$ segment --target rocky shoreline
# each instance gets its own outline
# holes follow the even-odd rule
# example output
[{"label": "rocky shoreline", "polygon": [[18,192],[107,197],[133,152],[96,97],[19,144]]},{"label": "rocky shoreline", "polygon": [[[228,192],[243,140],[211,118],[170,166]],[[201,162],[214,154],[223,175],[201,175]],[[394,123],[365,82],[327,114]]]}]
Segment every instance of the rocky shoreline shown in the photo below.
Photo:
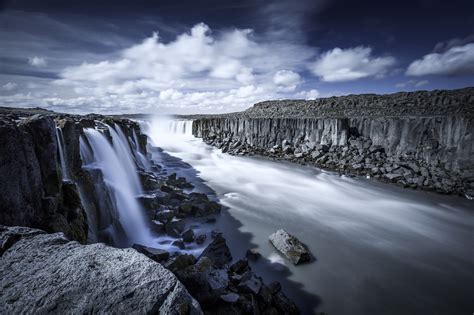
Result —
[{"label": "rocky shoreline", "polygon": [[401,93],[386,95],[354,95],[309,101],[295,100],[262,102],[243,112],[230,114],[186,117],[193,119],[193,135],[202,138],[206,143],[221,148],[223,152],[236,155],[257,155],[309,165],[346,174],[362,176],[400,185],[404,187],[461,195],[470,199],[474,198],[474,135],[474,88],[466,88],[461,90]]},{"label": "rocky shoreline", "polygon": [[[130,120],[91,114],[84,116],[53,113],[39,109],[23,110],[0,108],[0,138],[2,145],[0,155],[0,176],[11,180],[2,182],[0,195],[1,283],[0,312],[21,312],[33,308],[47,312],[75,311],[80,312],[126,312],[133,311],[169,314],[220,314],[227,312],[234,314],[299,314],[298,307],[286,297],[278,283],[264,284],[263,280],[252,271],[246,259],[234,260],[222,233],[216,230],[202,232],[198,227],[203,224],[211,225],[218,219],[221,206],[204,194],[192,192],[192,185],[184,179],[171,174],[151,160],[143,161],[142,156],[148,157],[147,137],[141,133],[139,124]],[[122,228],[100,170],[84,168],[81,146],[90,146],[83,134],[88,127],[98,130],[113,143],[110,127],[122,131],[131,150],[143,192],[137,199],[143,209],[147,225],[157,238],[163,237],[163,249],[133,243],[133,249],[121,249],[101,244],[83,245],[98,242],[121,247],[129,247],[110,235],[110,227],[119,232]],[[188,248],[203,252],[197,257],[187,253]],[[30,301],[21,297],[34,296]]]}]

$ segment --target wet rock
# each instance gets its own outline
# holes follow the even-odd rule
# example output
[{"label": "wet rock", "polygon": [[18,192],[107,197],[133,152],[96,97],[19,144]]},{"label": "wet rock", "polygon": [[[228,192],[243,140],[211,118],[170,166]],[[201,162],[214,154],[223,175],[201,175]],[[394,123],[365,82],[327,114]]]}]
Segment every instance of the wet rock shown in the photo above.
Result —
[{"label": "wet rock", "polygon": [[155,218],[159,221],[164,223],[165,224],[166,224],[171,221],[174,217],[175,215],[174,211],[167,209],[165,209],[160,211],[155,214]]},{"label": "wet rock", "polygon": [[299,310],[295,303],[290,300],[286,296],[283,292],[279,292],[273,296],[273,302],[279,311],[284,314],[293,315],[299,314]]},{"label": "wet rock", "polygon": [[256,276],[253,272],[249,271],[248,271],[244,274],[243,274],[239,284],[238,285],[239,292],[246,293],[258,294],[262,285],[262,280]]},{"label": "wet rock", "polygon": [[218,267],[222,267],[232,261],[232,257],[229,249],[224,238],[220,235],[218,235],[206,248],[202,253],[200,257],[208,257],[213,262],[214,266]]},{"label": "wet rock", "polygon": [[224,294],[220,296],[220,299],[225,302],[228,303],[236,303],[239,299],[239,295],[231,292],[231,293]]},{"label": "wet rock", "polygon": [[179,236],[184,231],[185,225],[185,221],[180,219],[173,219],[173,220],[166,223],[165,228],[167,233],[171,233],[175,234],[176,232]]},{"label": "wet rock", "polygon": [[196,261],[195,257],[193,255],[187,254],[179,254],[177,255],[172,257],[166,261],[163,265],[168,269],[175,273],[180,270],[182,270],[189,266],[194,265]]},{"label": "wet rock", "polygon": [[233,273],[239,274],[241,275],[250,270],[250,268],[247,260],[243,259],[240,259],[229,267],[229,270]]},{"label": "wet rock", "polygon": [[168,260],[170,255],[167,251],[160,249],[145,246],[137,244],[135,244],[131,247],[141,253],[145,255],[151,259],[157,262],[160,262]]},{"label": "wet rock", "polygon": [[152,220],[151,223],[151,228],[155,233],[159,233],[160,234],[165,232],[165,224],[160,221],[156,220]]},{"label": "wet rock", "polygon": [[191,229],[186,229],[181,235],[182,238],[184,242],[189,243],[193,242],[195,239],[194,231]]},{"label": "wet rock", "polygon": [[[186,309],[187,314],[202,314],[200,306],[171,272],[133,249],[118,249],[99,244],[84,246],[66,239],[62,233],[48,234],[37,234],[36,229],[31,233],[25,233],[0,257],[0,288],[2,293],[0,297],[0,313],[7,314],[29,313],[33,310],[38,313],[143,313],[178,314],[180,310]],[[11,228],[1,227],[0,239],[3,239],[5,234],[10,234]],[[78,296],[83,297],[78,304]]]},{"label": "wet rock", "polygon": [[205,234],[201,234],[197,236],[196,239],[196,243],[199,245],[203,244],[205,241],[207,237]]},{"label": "wet rock", "polygon": [[186,247],[183,241],[181,240],[176,240],[172,242],[172,245],[181,249],[184,250]]},{"label": "wet rock", "polygon": [[311,255],[304,244],[303,244],[295,237],[284,230],[280,229],[269,237],[270,241],[274,247],[289,259],[296,265],[302,263],[310,261]]},{"label": "wet rock", "polygon": [[254,261],[258,260],[261,256],[261,254],[256,250],[258,249],[248,249],[246,253],[246,258],[250,260]]},{"label": "wet rock", "polygon": [[222,232],[218,230],[212,230],[211,233],[211,237],[214,238],[219,237],[217,236],[222,236]]}]

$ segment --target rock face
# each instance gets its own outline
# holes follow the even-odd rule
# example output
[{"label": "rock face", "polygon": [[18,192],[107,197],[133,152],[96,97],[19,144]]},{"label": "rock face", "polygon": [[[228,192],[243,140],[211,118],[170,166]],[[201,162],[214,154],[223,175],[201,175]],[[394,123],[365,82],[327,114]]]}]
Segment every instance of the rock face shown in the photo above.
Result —
[{"label": "rock face", "polygon": [[192,298],[184,287],[172,273],[133,249],[116,249],[100,244],[89,245],[85,246],[73,241],[69,241],[62,233],[46,234],[42,231],[28,228],[0,226],[0,238],[3,253],[0,259],[0,286],[1,290],[0,301],[0,313],[9,314],[29,312],[33,310],[38,313],[149,313],[172,314],[202,314],[199,304]]},{"label": "rock face", "polygon": [[231,114],[193,117],[193,134],[231,154],[257,154],[309,164],[353,174],[366,175],[386,181],[394,182],[407,187],[431,190],[446,193],[474,195],[474,107],[474,87],[450,91],[426,91],[385,95],[354,95],[309,101],[295,100],[262,102],[243,112]]},{"label": "rock face", "polygon": [[[10,225],[25,225],[40,228],[49,231],[62,231],[69,237],[82,242],[87,241],[87,225],[84,211],[80,203],[74,202],[78,199],[77,191],[62,182],[61,174],[58,162],[56,134],[54,121],[52,117],[35,115],[20,121],[12,117],[0,115],[0,178],[4,179],[0,183],[0,223]],[[67,193],[68,201],[64,197]]]},{"label": "rock face", "polygon": [[270,235],[269,239],[273,246],[279,251],[283,254],[289,259],[296,265],[302,263],[311,261],[311,255],[304,244],[303,244],[294,236],[282,229],[281,229]]}]

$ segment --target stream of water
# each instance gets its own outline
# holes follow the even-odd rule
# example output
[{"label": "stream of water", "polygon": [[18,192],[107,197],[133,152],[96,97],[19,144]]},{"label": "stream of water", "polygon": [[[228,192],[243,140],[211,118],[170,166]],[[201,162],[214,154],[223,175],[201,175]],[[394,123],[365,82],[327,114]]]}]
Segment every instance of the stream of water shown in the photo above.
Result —
[{"label": "stream of water", "polygon": [[[167,165],[188,178],[197,188],[209,186],[226,208],[217,224],[223,232],[236,258],[241,258],[249,247],[257,248],[263,257],[251,266],[268,281],[276,280],[288,285],[286,293],[299,304],[305,314],[321,311],[333,314],[471,314],[474,310],[474,220],[473,203],[463,198],[405,189],[368,180],[351,178],[320,171],[314,168],[256,158],[229,156],[191,136],[191,121],[161,120],[145,122],[142,127],[154,144],[175,159]],[[296,236],[308,246],[317,259],[312,263],[294,266],[277,252],[268,241],[268,236],[282,227]],[[179,167],[187,163],[191,167]]]}]

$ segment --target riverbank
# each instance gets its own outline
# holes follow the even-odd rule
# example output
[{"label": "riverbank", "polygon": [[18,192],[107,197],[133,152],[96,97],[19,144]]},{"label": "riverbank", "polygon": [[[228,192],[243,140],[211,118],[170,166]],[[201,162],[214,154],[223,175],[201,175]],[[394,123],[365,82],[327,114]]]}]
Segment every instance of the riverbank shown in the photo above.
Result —
[{"label": "riverbank", "polygon": [[244,112],[219,115],[193,116],[193,135],[229,154],[242,155],[258,155],[310,165],[346,174],[359,175],[411,188],[465,196],[471,199],[474,195],[474,138],[471,131],[474,127],[474,87],[449,91],[424,91],[386,95],[354,95],[309,101],[295,100],[261,102]]}]

